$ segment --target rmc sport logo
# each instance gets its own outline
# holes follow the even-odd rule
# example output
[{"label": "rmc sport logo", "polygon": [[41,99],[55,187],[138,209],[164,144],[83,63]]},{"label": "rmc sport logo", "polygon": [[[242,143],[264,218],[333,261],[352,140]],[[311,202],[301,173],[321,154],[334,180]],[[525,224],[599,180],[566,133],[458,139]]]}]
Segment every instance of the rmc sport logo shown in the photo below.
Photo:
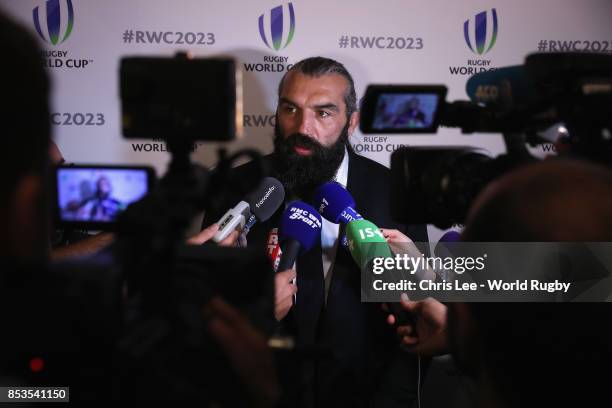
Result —
[{"label": "rmc sport logo", "polygon": [[474,25],[475,27],[474,31],[475,35],[475,47],[471,44],[473,44],[470,33],[470,20],[466,20],[464,23],[464,36],[467,44],[471,51],[480,55],[488,53],[494,46],[496,42],[498,33],[498,19],[496,10],[494,7],[491,11],[491,18],[493,27],[488,48],[486,44],[488,31],[487,19],[488,21],[487,11],[480,12],[475,17]]},{"label": "rmc sport logo", "polygon": [[[32,12],[35,29],[42,40],[55,45],[63,43],[70,35],[72,31],[74,23],[74,13],[72,0],[48,0],[46,3],[46,25],[41,20],[41,14],[39,11],[39,6],[35,7]],[[62,9],[67,17],[62,25]],[[64,30],[60,34],[60,29]],[[62,7],[59,6],[61,2]],[[45,32],[42,31],[46,28]]]},{"label": "rmc sport logo", "polygon": [[295,29],[295,13],[291,1],[287,6],[289,17],[289,27],[285,42],[283,46],[285,9],[282,4],[270,10],[270,16],[269,23],[271,38],[270,42],[268,38],[265,22],[265,15],[263,14],[259,16],[258,25],[259,23],[259,31],[261,38],[267,47],[276,51],[283,49],[289,45],[294,37]]}]

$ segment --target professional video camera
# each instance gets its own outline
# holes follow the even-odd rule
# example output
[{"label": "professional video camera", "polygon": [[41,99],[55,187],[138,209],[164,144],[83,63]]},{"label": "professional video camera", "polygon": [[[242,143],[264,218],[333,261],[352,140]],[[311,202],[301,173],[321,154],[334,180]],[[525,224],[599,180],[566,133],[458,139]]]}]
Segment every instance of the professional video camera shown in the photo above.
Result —
[{"label": "professional video camera", "polygon": [[117,378],[116,398],[123,400],[205,403],[216,401],[223,406],[245,405],[248,397],[237,388],[228,394],[222,385],[240,382],[218,345],[207,336],[204,309],[209,300],[216,295],[243,311],[254,325],[266,334],[270,334],[275,326],[273,310],[273,276],[271,266],[264,254],[241,248],[221,248],[214,245],[185,246],[185,232],[195,216],[203,210],[225,202],[224,195],[230,187],[242,196],[256,188],[264,174],[262,165],[247,179],[233,180],[228,177],[233,162],[246,155],[259,164],[260,154],[250,150],[228,155],[220,149],[218,165],[212,171],[191,163],[190,154],[196,141],[229,141],[242,133],[242,111],[240,71],[233,60],[221,58],[192,59],[181,53],[173,58],[132,57],[122,59],[120,69],[123,135],[127,138],[155,138],[164,140],[171,155],[168,171],[159,182],[155,182],[152,169],[139,166],[60,166],[55,173],[57,225],[112,231],[116,233],[113,255],[127,288],[121,305],[124,310],[121,333],[116,340],[116,373],[109,374]]},{"label": "professional video camera", "polygon": [[[363,133],[411,134],[436,133],[439,126],[460,128],[463,133],[502,133],[507,152],[495,158],[483,154],[478,148],[465,146],[435,147],[404,147],[397,150],[391,157],[393,187],[392,214],[399,221],[414,224],[429,223],[444,229],[464,221],[469,207],[476,196],[487,183],[504,173],[523,164],[538,160],[526,147],[546,143],[554,143],[559,156],[571,156],[612,165],[612,56],[601,54],[534,54],[527,57],[524,65],[503,68],[474,75],[467,83],[467,92],[472,101],[445,102],[446,86],[370,85],[364,97],[360,127]],[[551,141],[549,131],[554,125],[559,130]]]}]

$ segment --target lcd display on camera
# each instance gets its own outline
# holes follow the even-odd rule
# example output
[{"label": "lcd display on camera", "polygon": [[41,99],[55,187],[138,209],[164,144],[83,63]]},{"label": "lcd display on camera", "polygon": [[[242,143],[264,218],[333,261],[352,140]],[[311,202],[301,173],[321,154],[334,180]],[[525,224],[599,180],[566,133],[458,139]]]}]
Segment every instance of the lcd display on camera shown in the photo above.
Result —
[{"label": "lcd display on camera", "polygon": [[439,112],[444,104],[447,91],[446,87],[438,85],[369,85],[362,102],[360,128],[363,133],[407,134],[416,133],[437,133]]},{"label": "lcd display on camera", "polygon": [[372,128],[376,130],[393,129],[422,129],[431,127],[438,103],[439,99],[437,94],[381,94],[378,99],[375,112]]},{"label": "lcd display on camera", "polygon": [[126,209],[128,205],[143,198],[147,193],[152,185],[153,174],[151,168],[88,167],[77,166],[73,167],[59,167],[56,172],[57,215],[61,224],[111,224],[115,222],[118,215]]}]

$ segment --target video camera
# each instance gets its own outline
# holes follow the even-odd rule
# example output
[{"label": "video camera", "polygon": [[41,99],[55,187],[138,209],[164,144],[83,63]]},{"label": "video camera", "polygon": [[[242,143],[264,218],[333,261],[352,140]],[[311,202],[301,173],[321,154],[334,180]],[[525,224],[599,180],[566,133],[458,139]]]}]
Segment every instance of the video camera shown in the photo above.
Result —
[{"label": "video camera", "polygon": [[[554,143],[559,156],[571,156],[610,165],[612,161],[612,56],[601,54],[553,53],[549,54],[534,54],[527,57],[524,65],[504,68],[477,74],[469,79],[466,88],[471,101],[446,102],[447,87],[440,85],[369,85],[363,101],[360,128],[363,133],[394,134],[413,134],[436,133],[440,126],[458,128],[464,133],[502,133],[507,152],[493,159],[475,147],[465,146],[440,147],[432,146],[399,148],[391,157],[392,182],[392,215],[399,221],[411,224],[433,224],[444,229],[464,221],[468,210],[474,198],[489,182],[512,169],[538,159],[528,151],[527,145],[535,146],[545,143]],[[560,130],[551,141],[543,132],[552,128]]]},{"label": "video camera", "polygon": [[265,172],[260,163],[248,178],[234,180],[229,178],[229,171],[239,158],[246,155],[259,164],[260,154],[250,150],[229,155],[220,149],[219,161],[213,171],[191,163],[190,154],[196,141],[231,141],[242,134],[242,92],[240,71],[232,59],[222,58],[192,59],[183,53],[171,58],[130,57],[122,59],[120,69],[120,92],[122,107],[122,131],[125,138],[163,139],[172,155],[167,172],[158,182],[151,167],[94,165],[56,167],[54,181],[56,226],[114,231],[116,236],[112,247],[113,269],[120,272],[122,284],[113,301],[121,298],[122,320],[115,323],[123,328],[112,342],[116,346],[117,372],[111,374],[120,378],[117,392],[121,400],[141,400],[153,388],[157,390],[151,400],[160,401],[207,402],[208,397],[227,406],[245,405],[245,396],[242,392],[224,393],[221,385],[234,375],[229,363],[220,358],[224,354],[206,334],[204,307],[213,296],[219,296],[246,314],[251,322],[265,334],[271,334],[275,326],[273,308],[273,271],[265,254],[241,248],[223,248],[213,245],[189,246],[184,243],[186,229],[202,210],[225,202],[224,194],[246,194],[257,187]]}]

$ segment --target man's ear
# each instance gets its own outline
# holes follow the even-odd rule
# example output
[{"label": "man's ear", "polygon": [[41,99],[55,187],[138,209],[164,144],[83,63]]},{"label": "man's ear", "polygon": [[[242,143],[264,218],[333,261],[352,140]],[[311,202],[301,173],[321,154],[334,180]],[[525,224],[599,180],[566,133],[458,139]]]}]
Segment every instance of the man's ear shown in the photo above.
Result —
[{"label": "man's ear", "polygon": [[348,135],[351,136],[359,124],[360,114],[357,110],[351,114],[349,120]]}]

